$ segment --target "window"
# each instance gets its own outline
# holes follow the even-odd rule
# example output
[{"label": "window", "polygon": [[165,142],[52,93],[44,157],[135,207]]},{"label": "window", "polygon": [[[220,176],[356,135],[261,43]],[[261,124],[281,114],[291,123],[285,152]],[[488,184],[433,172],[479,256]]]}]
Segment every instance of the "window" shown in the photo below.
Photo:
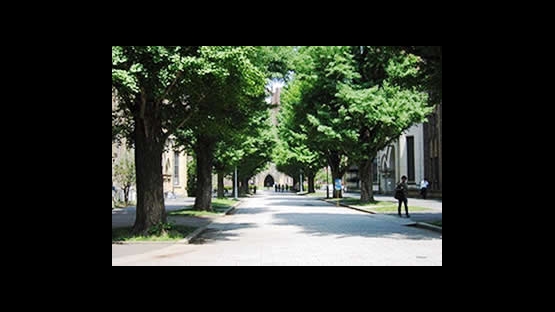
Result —
[{"label": "window", "polygon": [[179,185],[179,152],[174,152],[174,171],[173,184],[175,185]]},{"label": "window", "polygon": [[407,138],[406,136],[407,146],[407,170],[408,182],[415,182],[415,165],[414,144],[414,137],[412,136],[408,136]]}]

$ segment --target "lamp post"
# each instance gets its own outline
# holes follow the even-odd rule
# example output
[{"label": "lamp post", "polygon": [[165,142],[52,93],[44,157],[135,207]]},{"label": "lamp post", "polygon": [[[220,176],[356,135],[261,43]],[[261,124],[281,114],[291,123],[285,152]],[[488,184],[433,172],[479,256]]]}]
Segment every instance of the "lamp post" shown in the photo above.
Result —
[{"label": "lamp post", "polygon": [[327,164],[326,169],[326,197],[328,200],[329,196],[329,190],[328,175],[328,167],[329,167]]},{"label": "lamp post", "polygon": [[234,191],[235,191],[234,194],[234,198],[237,199],[238,197],[238,191],[237,174],[237,166],[235,166],[234,183],[235,184]]},{"label": "lamp post", "polygon": [[300,169],[300,192],[303,192],[303,184],[302,175],[303,171],[304,170]]}]

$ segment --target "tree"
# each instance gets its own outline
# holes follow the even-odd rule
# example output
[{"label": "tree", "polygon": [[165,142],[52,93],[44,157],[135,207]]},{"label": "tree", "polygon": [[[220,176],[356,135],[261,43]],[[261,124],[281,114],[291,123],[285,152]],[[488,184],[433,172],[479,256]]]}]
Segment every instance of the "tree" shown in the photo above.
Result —
[{"label": "tree", "polygon": [[124,202],[127,207],[129,200],[129,192],[131,187],[135,184],[136,180],[135,169],[135,165],[133,160],[128,154],[124,154],[119,160],[114,167],[114,177],[117,183],[121,185],[124,192]]},{"label": "tree", "polygon": [[352,83],[340,83],[337,96],[344,104],[339,111],[342,120],[349,120],[352,127],[358,130],[357,148],[350,150],[350,158],[356,161],[358,165],[361,185],[361,202],[368,202],[373,201],[372,177],[372,163],[378,151],[383,149],[414,124],[425,121],[425,117],[433,110],[427,104],[428,95],[424,92],[425,88],[419,84],[419,60],[416,56],[405,53],[393,47],[352,47],[351,51],[356,64],[356,68],[359,75]]},{"label": "tree", "polygon": [[224,197],[223,186],[223,180],[225,175],[233,174],[236,166],[238,169],[238,180],[243,185],[239,193],[244,194],[248,192],[247,183],[252,177],[262,170],[271,159],[272,152],[276,139],[270,124],[268,110],[264,110],[254,111],[251,116],[247,127],[230,132],[217,145],[215,152],[214,169],[217,173],[218,187],[218,197]]},{"label": "tree", "polygon": [[264,71],[255,61],[259,50],[254,47],[200,47],[198,60],[195,64],[195,74],[189,77],[189,93],[188,101],[192,106],[192,116],[178,132],[178,142],[192,149],[196,155],[197,177],[197,195],[195,200],[194,209],[201,210],[212,210],[211,204],[212,192],[212,172],[214,165],[215,150],[219,142],[239,129],[247,127],[251,116],[254,112],[266,109],[263,101],[265,76]]},{"label": "tree", "polygon": [[[372,200],[372,162],[377,152],[398,138],[401,133],[417,122],[422,122],[431,109],[426,106],[427,96],[424,92],[419,79],[418,58],[395,47],[304,47],[299,49],[300,55],[295,70],[294,81],[286,88],[285,107],[289,113],[289,124],[298,126],[290,127],[294,142],[305,142],[307,149],[326,158],[332,172],[332,179],[341,179],[350,164],[358,164],[361,182],[361,201],[366,202]],[[341,197],[341,193],[334,190],[334,197]],[[295,155],[303,154],[293,149]]]},{"label": "tree", "polygon": [[252,120],[251,125],[243,138],[243,142],[240,147],[242,154],[238,163],[238,181],[241,181],[242,188],[241,193],[244,194],[248,193],[248,181],[255,175],[263,170],[272,159],[276,142],[276,133],[270,122],[268,111],[264,110],[259,112],[258,116]]},{"label": "tree", "polygon": [[[346,152],[354,147],[356,143],[356,131],[349,127],[348,120],[342,120],[338,113],[342,104],[336,96],[339,86],[339,82],[348,82],[357,77],[354,67],[354,63],[348,47],[301,47],[295,65],[295,73],[293,81],[285,88],[285,93],[291,92],[291,96],[284,95],[285,109],[291,112],[291,124],[299,125],[297,130],[294,130],[300,140],[304,140],[307,149],[325,159],[330,167],[333,179],[341,179],[349,165]],[[333,197],[342,197],[341,191],[334,191]]]},{"label": "tree", "polygon": [[285,172],[290,171],[292,176],[299,176],[301,172],[307,177],[308,183],[308,193],[315,193],[314,181],[317,171],[325,165],[325,158],[319,152],[309,149],[309,138],[303,131],[301,126],[298,122],[298,117],[297,112],[293,106],[298,99],[298,85],[292,84],[291,88],[289,88],[283,93],[282,102],[282,109],[278,117],[279,122],[278,127],[280,142],[280,148],[278,149],[276,163],[279,168]]},{"label": "tree", "polygon": [[199,47],[175,46],[112,46],[112,86],[117,92],[119,105],[117,109],[121,116],[121,126],[126,128],[129,135],[128,144],[134,145],[135,151],[137,195],[136,219],[133,228],[133,233],[146,233],[152,226],[166,222],[166,213],[164,203],[162,171],[162,154],[166,139],[190,117],[190,107],[187,100],[189,88],[188,80],[183,78],[196,74],[193,71]]},{"label": "tree", "polygon": [[407,53],[414,55],[418,57],[418,66],[420,69],[416,75],[417,83],[424,91],[429,92],[429,105],[435,105],[441,101],[442,97],[442,46],[399,46],[398,49]]}]

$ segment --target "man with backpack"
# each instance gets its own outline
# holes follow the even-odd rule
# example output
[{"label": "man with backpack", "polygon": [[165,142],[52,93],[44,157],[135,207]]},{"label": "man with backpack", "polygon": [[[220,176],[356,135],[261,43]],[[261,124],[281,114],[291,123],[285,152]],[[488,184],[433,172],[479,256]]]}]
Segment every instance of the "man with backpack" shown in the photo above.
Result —
[{"label": "man with backpack", "polygon": [[395,198],[398,199],[398,214],[400,218],[401,216],[401,210],[402,202],[404,202],[405,207],[406,217],[409,218],[410,216],[408,212],[408,201],[407,197],[408,193],[408,187],[406,182],[407,178],[404,174],[401,178],[401,182],[397,184],[397,186],[395,190]]}]

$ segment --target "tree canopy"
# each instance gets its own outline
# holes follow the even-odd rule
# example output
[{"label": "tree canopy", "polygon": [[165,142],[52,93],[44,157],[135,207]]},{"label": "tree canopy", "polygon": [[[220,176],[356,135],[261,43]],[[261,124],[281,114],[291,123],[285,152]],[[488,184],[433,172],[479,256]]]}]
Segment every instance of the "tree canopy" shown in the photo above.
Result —
[{"label": "tree canopy", "polygon": [[[295,142],[303,142],[304,147],[316,155],[326,158],[334,179],[341,178],[350,165],[358,165],[362,183],[361,200],[368,201],[372,199],[371,176],[371,164],[377,152],[395,140],[412,125],[423,122],[432,109],[428,105],[427,86],[422,81],[421,58],[396,47],[379,47],[358,46],[354,47],[303,47],[298,50],[300,54],[295,65],[294,78],[285,89],[282,118]],[[291,147],[289,151],[299,157],[308,153]],[[341,197],[340,192],[334,192],[334,197]]]}]

